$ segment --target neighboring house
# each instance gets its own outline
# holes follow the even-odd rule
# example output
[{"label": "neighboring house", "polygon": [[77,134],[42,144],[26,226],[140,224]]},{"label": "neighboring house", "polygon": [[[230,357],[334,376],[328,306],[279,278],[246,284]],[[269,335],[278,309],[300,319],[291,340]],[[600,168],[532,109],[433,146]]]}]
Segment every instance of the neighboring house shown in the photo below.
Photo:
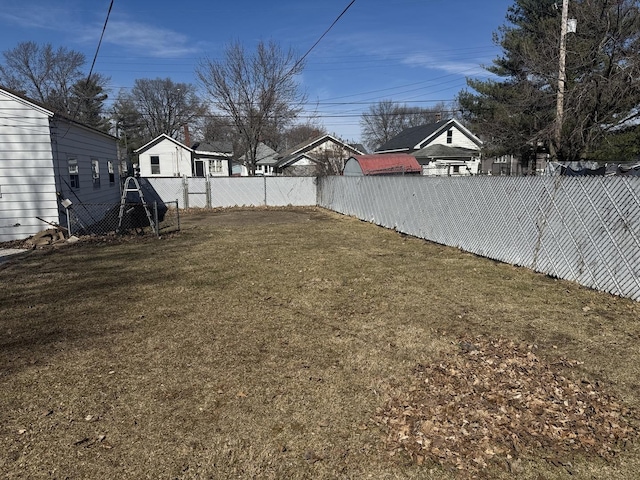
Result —
[{"label": "neighboring house", "polygon": [[451,119],[434,123],[410,128],[403,131],[380,147],[375,154],[400,153],[407,153],[413,155],[420,164],[424,175],[473,175],[478,173],[480,164],[482,141],[455,119]]},{"label": "neighboring house", "polygon": [[180,142],[165,134],[162,134],[141,147],[134,151],[138,156],[138,168],[141,177],[170,177],[193,176],[192,163],[192,156],[193,150]]},{"label": "neighboring house", "polygon": [[344,176],[392,175],[419,174],[422,172],[422,168],[414,156],[402,153],[395,154],[385,154],[355,155],[349,158],[346,163],[343,173]]},{"label": "neighboring house", "polygon": [[223,142],[215,142],[211,143],[199,142],[192,145],[193,167],[194,177],[203,177],[207,176],[211,177],[220,176],[228,177],[231,173],[230,168],[233,150],[231,143]]},{"label": "neighboring house", "polygon": [[325,134],[301,143],[281,154],[273,166],[275,175],[298,176],[338,175],[343,171],[346,160],[353,155],[363,155],[362,151],[328,134]]},{"label": "neighboring house", "polygon": [[230,145],[222,142],[209,144],[202,142],[195,143],[192,148],[187,146],[165,134],[162,134],[133,152],[138,155],[138,168],[141,177],[179,177],[184,176],[191,177],[230,176],[230,163],[232,155],[232,149]]},{"label": "neighboring house", "polygon": [[62,116],[22,96],[0,88],[0,184],[0,241],[5,241],[27,238],[49,227],[48,222],[66,226],[66,211],[62,204],[63,200],[70,200],[73,206],[81,203],[111,205],[120,203],[120,181],[118,173],[117,141],[115,137]]},{"label": "neighboring house", "polygon": [[274,150],[265,144],[261,142],[257,145],[256,156],[256,168],[255,175],[263,175],[267,176],[274,175],[274,168],[278,161],[279,154]]}]

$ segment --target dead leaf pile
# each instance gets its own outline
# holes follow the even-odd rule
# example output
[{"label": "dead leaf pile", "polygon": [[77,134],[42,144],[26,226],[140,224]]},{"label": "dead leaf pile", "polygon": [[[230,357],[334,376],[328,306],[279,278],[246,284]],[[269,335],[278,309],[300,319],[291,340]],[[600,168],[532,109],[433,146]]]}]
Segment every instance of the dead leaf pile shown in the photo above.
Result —
[{"label": "dead leaf pile", "polygon": [[471,343],[462,341],[459,353],[441,357],[431,365],[420,365],[415,369],[411,384],[377,412],[376,421],[388,430],[388,445],[392,452],[404,449],[419,465],[428,460],[461,470],[478,471],[493,463],[509,466],[523,456],[537,455],[564,464],[576,454],[596,455],[608,460],[613,458],[636,433],[628,421],[632,413],[603,390],[598,382],[573,381],[560,374],[560,367],[573,368],[579,363],[563,360],[556,364],[548,364],[537,357],[532,346],[520,345],[504,340]]}]

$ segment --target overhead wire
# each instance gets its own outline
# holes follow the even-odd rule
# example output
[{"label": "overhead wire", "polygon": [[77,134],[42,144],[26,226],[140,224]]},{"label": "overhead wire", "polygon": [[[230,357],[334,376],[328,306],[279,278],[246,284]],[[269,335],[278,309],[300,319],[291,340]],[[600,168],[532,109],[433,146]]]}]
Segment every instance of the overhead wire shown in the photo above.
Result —
[{"label": "overhead wire", "polygon": [[352,0],[325,31],[311,47],[307,51],[293,66],[290,70],[285,76],[287,76],[296,70],[296,69],[304,60],[308,56],[335,25],[340,19],[349,9],[355,2],[357,0]]},{"label": "overhead wire", "polygon": [[[91,78],[103,39],[113,6],[114,0],[110,0],[110,4],[108,10],[103,26],[101,34],[95,51],[90,69],[86,80],[85,85],[88,86]],[[75,122],[80,109],[80,102],[78,102],[72,116],[71,121]],[[64,138],[68,133],[71,125],[69,124],[65,132],[60,138]]]}]

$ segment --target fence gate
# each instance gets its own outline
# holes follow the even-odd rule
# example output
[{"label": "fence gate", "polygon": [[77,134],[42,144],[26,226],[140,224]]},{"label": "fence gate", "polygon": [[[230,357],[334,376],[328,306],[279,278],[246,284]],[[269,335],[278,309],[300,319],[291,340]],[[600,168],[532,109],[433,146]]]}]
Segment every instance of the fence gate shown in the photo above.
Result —
[{"label": "fence gate", "polygon": [[195,208],[211,208],[211,191],[209,177],[199,177],[195,178],[183,177],[184,204],[186,208],[194,207]]}]

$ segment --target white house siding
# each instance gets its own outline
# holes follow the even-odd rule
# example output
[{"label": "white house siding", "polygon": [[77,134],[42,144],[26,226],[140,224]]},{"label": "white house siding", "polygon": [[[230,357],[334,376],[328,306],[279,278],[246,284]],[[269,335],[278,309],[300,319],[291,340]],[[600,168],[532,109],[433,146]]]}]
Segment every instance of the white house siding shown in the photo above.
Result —
[{"label": "white house siding", "polygon": [[[192,176],[191,157],[191,152],[168,140],[162,140],[139,155],[139,160],[140,176],[147,177],[188,176]],[[151,174],[151,156],[158,156],[160,164],[160,174]]]},{"label": "white house siding", "polygon": [[53,222],[58,222],[58,213],[49,125],[50,112],[22,100],[0,89],[0,241],[5,241],[26,238],[48,226],[36,217]]},{"label": "white house siding", "polygon": [[479,146],[472,140],[455,127],[452,127],[452,143],[447,143],[447,130],[445,130],[430,143],[430,145],[434,145],[438,144],[453,147],[457,147],[478,150],[479,152]]},{"label": "white house siding", "polygon": [[422,166],[422,175],[431,176],[464,176],[477,175],[479,171],[480,161],[476,160],[463,162],[459,161],[436,160],[436,161],[430,163]]},{"label": "white house siding", "polygon": [[[204,156],[196,156],[193,162],[203,162],[203,167],[204,175],[210,177],[229,177],[229,157],[223,159],[223,156],[216,157],[208,156],[210,157]],[[216,172],[212,167],[211,162],[220,162],[221,170]]]}]

